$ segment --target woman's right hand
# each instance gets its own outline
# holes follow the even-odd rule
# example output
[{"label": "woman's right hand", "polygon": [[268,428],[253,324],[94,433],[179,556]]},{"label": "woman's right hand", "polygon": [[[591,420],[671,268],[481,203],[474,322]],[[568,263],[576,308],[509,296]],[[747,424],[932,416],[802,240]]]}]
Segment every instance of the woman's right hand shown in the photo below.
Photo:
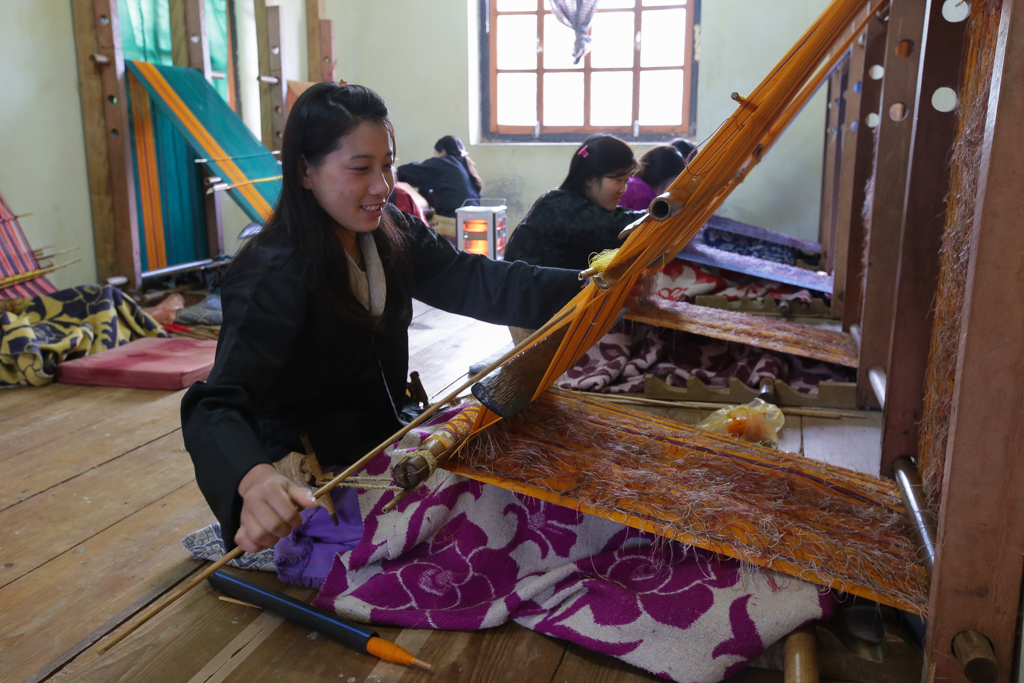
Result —
[{"label": "woman's right hand", "polygon": [[244,501],[240,518],[240,527],[234,538],[235,543],[245,551],[252,553],[271,547],[302,522],[301,510],[317,506],[312,491],[280,474],[272,465],[262,463],[253,467],[241,480],[238,491]]}]

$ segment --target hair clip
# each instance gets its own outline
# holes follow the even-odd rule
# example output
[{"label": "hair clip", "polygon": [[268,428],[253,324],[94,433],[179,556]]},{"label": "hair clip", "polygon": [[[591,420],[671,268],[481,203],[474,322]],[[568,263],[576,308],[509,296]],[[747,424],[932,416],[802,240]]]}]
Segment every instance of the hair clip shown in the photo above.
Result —
[{"label": "hair clip", "polygon": [[584,145],[577,153],[578,156],[581,156],[585,158],[588,156],[588,145]]},{"label": "hair clip", "polygon": [[339,79],[338,84],[340,86],[344,86],[349,84],[346,80],[342,79]]}]

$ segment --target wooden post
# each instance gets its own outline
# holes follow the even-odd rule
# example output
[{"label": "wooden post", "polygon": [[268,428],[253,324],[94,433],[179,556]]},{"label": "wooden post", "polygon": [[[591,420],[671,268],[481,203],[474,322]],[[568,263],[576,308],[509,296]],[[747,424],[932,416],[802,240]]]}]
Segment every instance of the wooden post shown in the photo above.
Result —
[{"label": "wooden post", "polygon": [[313,82],[331,80],[335,80],[335,66],[333,21],[324,18],[326,13],[325,4],[326,0],[305,0],[307,36],[307,79]]},{"label": "wooden post", "polygon": [[336,60],[334,48],[334,31],[333,20],[321,19],[320,22],[320,81],[335,81],[335,72]]},{"label": "wooden post", "polygon": [[910,146],[913,126],[922,33],[925,17],[925,0],[893,0],[889,14],[883,84],[882,108],[878,130],[878,145],[865,282],[858,376],[858,406],[877,406],[867,373],[869,367],[877,365],[889,371],[889,347],[901,225],[903,220]]},{"label": "wooden post", "polygon": [[267,7],[265,0],[255,0],[259,67],[262,135],[263,144],[270,150],[280,150],[284,124],[284,106],[282,72],[281,67],[280,8],[276,6]]},{"label": "wooden post", "polygon": [[836,234],[836,225],[837,195],[839,187],[839,174],[843,151],[842,146],[843,138],[840,133],[845,111],[843,96],[846,85],[850,59],[846,58],[833,71],[828,81],[827,94],[828,99],[826,120],[822,186],[821,193],[819,225],[819,241],[822,246],[821,269],[831,273],[833,269]]},{"label": "wooden post", "polygon": [[136,287],[141,286],[141,275],[133,158],[130,140],[124,64],[116,0],[71,0],[76,49],[98,277],[102,281],[109,277],[124,276]]},{"label": "wooden post", "polygon": [[845,266],[837,263],[834,277],[838,278],[844,272],[844,284],[833,300],[833,316],[842,318],[843,330],[850,331],[850,326],[861,321],[863,286],[863,257],[865,234],[863,211],[866,195],[866,185],[873,171],[875,148],[874,132],[868,125],[868,116],[880,116],[883,78],[872,78],[871,68],[875,66],[882,67],[884,63],[888,23],[877,15],[867,26],[864,43],[863,71],[860,77],[861,88],[858,119],[851,119],[851,130],[856,121],[856,137],[855,152],[846,158],[853,161],[853,174],[850,183],[845,187],[849,194],[840,196],[839,219],[848,232]]},{"label": "wooden post", "polygon": [[[183,66],[199,70],[207,81],[212,83],[212,71],[208,37],[206,29],[205,0],[170,0],[170,14],[172,33],[172,50],[176,66]],[[204,210],[206,221],[209,257],[214,258],[224,253],[222,210],[222,193],[215,192],[204,196]],[[208,176],[204,166],[204,178]]]},{"label": "wooden post", "polygon": [[1024,211],[1024,179],[1018,153],[1024,146],[1024,87],[1024,4],[1019,0],[1004,0],[994,63],[986,127],[983,138],[976,210],[972,231],[939,520],[937,558],[930,592],[925,680],[963,681],[963,670],[950,649],[955,636],[966,631],[977,631],[991,643],[1000,683],[1009,683],[1016,650],[1015,635],[1024,563],[1024,469],[1020,465],[1024,428],[1020,410],[1024,402],[1024,298],[1006,290],[1019,282],[1024,271],[1024,235],[1019,224]]},{"label": "wooden post", "polygon": [[955,113],[938,111],[932,104],[932,94],[941,87],[957,90],[968,21],[951,23],[942,16],[942,0],[929,0],[926,30],[921,44],[922,60],[918,84],[905,210],[902,228],[889,358],[899,360],[890,363],[882,432],[881,474],[888,475],[893,460],[902,455],[916,456],[918,449],[918,426],[922,420],[925,382],[934,315],[934,303],[940,266],[940,253],[946,210],[946,196],[949,190],[950,156],[956,133]]}]

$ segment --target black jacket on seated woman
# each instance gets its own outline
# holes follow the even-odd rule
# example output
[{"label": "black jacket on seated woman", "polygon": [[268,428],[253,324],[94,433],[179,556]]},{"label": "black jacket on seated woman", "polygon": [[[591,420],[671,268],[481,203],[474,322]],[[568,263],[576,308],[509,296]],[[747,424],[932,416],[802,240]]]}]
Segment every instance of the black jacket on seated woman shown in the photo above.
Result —
[{"label": "black jacket on seated woman", "polygon": [[422,162],[415,162],[399,166],[397,170],[398,181],[406,182],[415,187],[427,200],[431,206],[439,215],[454,218],[456,209],[465,204],[476,205],[482,190],[482,182],[474,164],[457,136],[446,136],[435,142],[435,156]]},{"label": "black jacket on seated woman", "polygon": [[617,207],[635,163],[632,150],[624,143],[609,135],[597,135],[589,138],[574,153],[566,179],[558,189],[552,190],[540,197],[511,236],[504,257],[506,261],[523,261],[535,265],[582,270],[588,268],[590,255],[622,246],[618,236],[622,229],[646,213]]},{"label": "black jacket on seated woman", "polygon": [[350,465],[401,427],[398,414],[404,403],[408,366],[408,334],[414,297],[437,308],[498,324],[536,327],[544,323],[581,289],[575,273],[460,253],[420,221],[384,203],[393,186],[394,135],[383,99],[364,87],[320,82],[303,93],[292,111],[285,131],[282,154],[283,190],[269,225],[242,248],[222,285],[223,320],[214,367],[207,380],[191,386],[181,405],[183,437],[194,464],[197,482],[219,522],[229,548],[233,540],[250,552],[270,546],[302,521],[296,509],[314,505],[310,492],[278,474],[270,464],[293,451],[304,452],[301,435],[307,435],[322,467]]}]

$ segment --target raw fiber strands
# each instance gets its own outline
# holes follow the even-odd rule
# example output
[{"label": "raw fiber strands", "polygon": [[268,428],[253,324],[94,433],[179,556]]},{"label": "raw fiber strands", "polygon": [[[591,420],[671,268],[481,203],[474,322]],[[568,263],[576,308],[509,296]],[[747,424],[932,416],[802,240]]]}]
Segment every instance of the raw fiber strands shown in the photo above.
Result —
[{"label": "raw fiber strands", "polygon": [[974,216],[992,70],[1003,0],[986,0],[972,3],[958,104],[958,131],[951,162],[950,187],[942,245],[935,313],[926,379],[922,422],[919,433],[919,466],[930,507],[937,512],[940,498],[954,385],[970,245],[970,237]]},{"label": "raw fiber strands", "polygon": [[858,348],[853,336],[837,331],[742,313],[650,297],[625,315],[630,320],[705,336],[851,367],[858,367]]},{"label": "raw fiber strands", "polygon": [[551,390],[518,414],[493,425],[469,441],[446,467],[461,475],[609,519],[806,580],[924,615],[927,609],[928,581],[924,568],[918,563],[895,485],[891,481],[731,439],[627,409],[584,394]]}]

